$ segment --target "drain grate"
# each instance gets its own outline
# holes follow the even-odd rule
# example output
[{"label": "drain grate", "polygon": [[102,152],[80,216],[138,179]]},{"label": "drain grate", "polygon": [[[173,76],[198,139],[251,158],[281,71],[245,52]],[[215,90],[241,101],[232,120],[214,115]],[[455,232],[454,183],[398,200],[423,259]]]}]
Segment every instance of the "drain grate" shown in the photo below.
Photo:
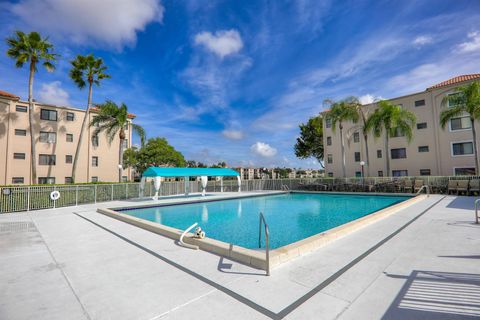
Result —
[{"label": "drain grate", "polygon": [[19,232],[32,232],[37,231],[37,229],[34,223],[29,221],[17,221],[15,222],[0,222],[0,233]]}]

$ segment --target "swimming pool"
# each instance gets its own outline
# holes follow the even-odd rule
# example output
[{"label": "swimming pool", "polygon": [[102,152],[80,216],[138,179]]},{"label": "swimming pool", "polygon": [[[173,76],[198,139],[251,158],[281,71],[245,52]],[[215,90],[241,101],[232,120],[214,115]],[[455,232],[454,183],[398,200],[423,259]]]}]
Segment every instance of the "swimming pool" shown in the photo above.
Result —
[{"label": "swimming pool", "polygon": [[176,205],[169,205],[140,208],[117,209],[117,211],[127,215],[161,224],[182,230],[197,222],[206,233],[207,237],[246,248],[253,249],[258,248],[259,212],[263,212],[269,227],[270,235],[270,248],[275,249],[298,241],[368,215],[374,212],[407,200],[411,196],[358,195],[305,193],[286,193],[288,194],[270,195]]}]

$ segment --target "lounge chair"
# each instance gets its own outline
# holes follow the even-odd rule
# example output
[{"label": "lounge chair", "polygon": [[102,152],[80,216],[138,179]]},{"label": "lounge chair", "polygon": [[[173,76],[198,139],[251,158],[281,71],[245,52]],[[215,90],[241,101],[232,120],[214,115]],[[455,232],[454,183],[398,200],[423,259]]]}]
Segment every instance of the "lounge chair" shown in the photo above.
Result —
[{"label": "lounge chair", "polygon": [[405,192],[413,193],[411,192],[413,192],[413,188],[412,181],[409,179],[405,179],[407,180],[404,180],[402,191]]},{"label": "lounge chair", "polygon": [[424,185],[424,181],[422,180],[415,180],[414,187],[414,193],[418,192]]},{"label": "lounge chair", "polygon": [[469,180],[459,180],[457,186],[457,195],[462,192],[465,192],[465,194],[468,194],[469,182]]},{"label": "lounge chair", "polygon": [[451,191],[457,192],[457,188],[458,182],[457,180],[449,180],[448,183],[447,194],[450,194]]},{"label": "lounge chair", "polygon": [[478,179],[472,179],[474,180],[470,180],[469,189],[469,194],[472,195],[475,191],[478,194],[480,194],[480,180]]}]

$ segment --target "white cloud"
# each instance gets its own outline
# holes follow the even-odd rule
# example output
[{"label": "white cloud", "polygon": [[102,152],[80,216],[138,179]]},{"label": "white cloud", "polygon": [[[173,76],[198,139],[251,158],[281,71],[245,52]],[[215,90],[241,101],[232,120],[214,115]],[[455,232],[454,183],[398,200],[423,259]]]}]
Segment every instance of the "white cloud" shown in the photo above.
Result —
[{"label": "white cloud", "polygon": [[419,36],[414,39],[413,44],[418,47],[420,47],[429,44],[433,43],[433,39],[431,36],[427,36],[423,35],[421,36]]},{"label": "white cloud", "polygon": [[367,95],[363,95],[358,98],[361,104],[363,105],[370,104],[376,101],[382,100],[384,99],[380,96],[375,96],[371,94],[365,94]]},{"label": "white cloud", "polygon": [[255,154],[264,157],[272,157],[276,155],[278,150],[274,148],[269,145],[269,144],[261,142],[257,142],[251,146],[251,151]]},{"label": "white cloud", "polygon": [[462,43],[458,45],[458,50],[463,53],[467,53],[475,51],[480,51],[480,33],[475,31],[468,34],[469,41],[465,42]]},{"label": "white cloud", "polygon": [[225,56],[239,52],[243,48],[243,43],[240,35],[238,31],[233,29],[229,30],[222,30],[218,31],[213,34],[210,32],[201,32],[195,36],[195,45],[202,45],[212,52],[219,56],[220,58],[224,58]]},{"label": "white cloud", "polygon": [[159,0],[104,0],[100,1],[96,0],[69,1],[61,0],[23,0],[11,6],[11,11],[33,28],[50,33],[54,36],[60,35],[66,37],[75,42],[83,44],[92,42],[96,44],[111,46],[120,49],[126,44],[131,45],[136,42],[136,32],[144,30],[147,24],[151,22],[162,22],[164,9]]},{"label": "white cloud", "polygon": [[70,105],[69,100],[69,94],[65,90],[61,88],[61,81],[52,81],[54,82],[42,84],[41,90],[40,90],[39,94],[41,102],[56,105],[62,106],[66,106]]},{"label": "white cloud", "polygon": [[240,130],[231,130],[225,129],[227,130],[222,131],[222,135],[227,138],[230,139],[235,140],[239,140],[243,138],[244,136],[243,132]]}]

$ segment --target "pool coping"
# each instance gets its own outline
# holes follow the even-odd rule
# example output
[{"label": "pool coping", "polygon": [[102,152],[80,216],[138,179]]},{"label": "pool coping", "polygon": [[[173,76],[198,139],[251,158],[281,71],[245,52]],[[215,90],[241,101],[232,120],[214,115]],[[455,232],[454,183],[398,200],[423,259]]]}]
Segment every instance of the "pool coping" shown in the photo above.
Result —
[{"label": "pool coping", "polygon": [[[276,249],[270,250],[270,269],[322,247],[335,240],[373,223],[385,217],[389,216],[426,198],[428,195],[396,194],[388,194],[388,195],[407,196],[413,196],[412,198],[379,210],[362,217],[328,230],[303,239]],[[271,192],[263,194],[257,194],[246,196],[236,196],[213,199],[198,200],[185,202],[164,203],[164,204],[111,208],[98,208],[97,212],[157,234],[165,236],[174,240],[179,240],[183,230],[135,217],[115,210],[124,210],[130,208],[139,208],[156,206],[167,206],[236,199],[240,198],[282,194],[287,192]],[[267,264],[265,251],[249,249],[207,237],[203,239],[194,238],[192,233],[188,233],[184,238],[185,243],[197,246],[202,250],[223,256],[258,269],[267,270]],[[378,193],[374,194],[370,193],[320,192],[291,191],[295,193],[316,193],[339,194],[374,195],[386,195]]]}]

